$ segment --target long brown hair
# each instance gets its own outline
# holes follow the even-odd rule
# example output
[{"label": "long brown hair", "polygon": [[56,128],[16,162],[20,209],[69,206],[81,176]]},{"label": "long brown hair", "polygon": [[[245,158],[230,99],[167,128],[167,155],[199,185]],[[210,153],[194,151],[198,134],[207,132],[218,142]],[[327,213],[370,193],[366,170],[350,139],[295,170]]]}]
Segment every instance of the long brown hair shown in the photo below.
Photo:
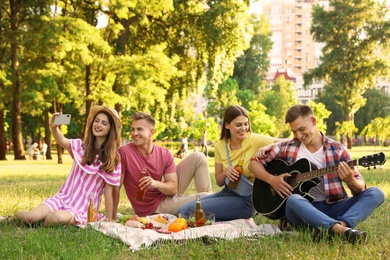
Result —
[{"label": "long brown hair", "polygon": [[[118,165],[120,160],[119,155],[117,152],[117,139],[118,139],[115,122],[112,117],[108,112],[104,111],[99,111],[95,116],[90,123],[84,138],[84,156],[82,160],[82,165],[90,165],[95,162],[96,155],[98,155],[98,161],[102,162],[100,169],[108,173],[112,173],[117,165]],[[93,123],[97,115],[102,113],[105,114],[107,117],[111,126],[108,134],[106,137],[106,139],[99,149],[95,149],[94,143],[96,139],[92,131]]]},{"label": "long brown hair", "polygon": [[222,122],[222,126],[220,140],[226,139],[227,141],[231,137],[229,129],[226,129],[225,126],[226,124],[230,124],[233,120],[239,116],[244,116],[248,118],[249,127],[248,132],[252,132],[250,124],[250,120],[249,115],[246,109],[238,105],[231,105],[233,106],[230,106],[225,110],[224,117]]}]

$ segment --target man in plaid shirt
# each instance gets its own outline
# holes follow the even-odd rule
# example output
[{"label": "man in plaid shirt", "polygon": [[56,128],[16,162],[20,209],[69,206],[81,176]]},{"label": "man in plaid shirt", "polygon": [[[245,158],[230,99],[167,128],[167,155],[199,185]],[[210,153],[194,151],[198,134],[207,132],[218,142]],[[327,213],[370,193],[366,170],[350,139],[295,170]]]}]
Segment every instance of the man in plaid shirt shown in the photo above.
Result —
[{"label": "man in plaid shirt", "polygon": [[[362,176],[355,167],[351,168],[346,162],[352,160],[350,153],[345,146],[323,135],[317,128],[316,119],[310,106],[300,104],[290,107],[286,114],[285,119],[294,135],[294,139],[280,143],[272,148],[264,158],[253,158],[249,165],[251,172],[259,179],[269,184],[278,195],[283,198],[288,197],[285,208],[285,214],[288,222],[295,226],[309,226],[312,230],[313,239],[317,240],[325,234],[339,234],[351,243],[367,241],[367,232],[353,229],[356,225],[370,216],[373,212],[384,200],[384,193],[377,187],[368,188]],[[338,164],[337,171],[320,177],[320,184],[310,189],[310,195],[315,198],[312,203],[301,195],[292,193],[293,189],[284,179],[291,175],[287,173],[274,175],[266,171],[264,165],[273,160],[279,159],[291,164],[302,158],[306,158],[319,169]],[[343,181],[354,196],[349,197],[343,186]]]}]

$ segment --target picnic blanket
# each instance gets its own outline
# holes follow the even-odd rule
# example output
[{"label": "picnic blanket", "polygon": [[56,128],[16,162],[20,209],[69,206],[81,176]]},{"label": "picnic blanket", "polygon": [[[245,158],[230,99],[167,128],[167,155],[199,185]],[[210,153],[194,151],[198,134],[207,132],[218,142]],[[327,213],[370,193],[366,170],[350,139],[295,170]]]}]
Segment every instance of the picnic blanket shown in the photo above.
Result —
[{"label": "picnic blanket", "polygon": [[178,232],[166,233],[160,233],[150,229],[144,229],[128,227],[122,224],[113,222],[95,222],[87,224],[96,230],[101,232],[106,235],[114,238],[119,239],[129,246],[129,250],[136,251],[149,247],[150,247],[159,241],[170,240],[186,240],[204,237],[218,238],[230,240],[241,237],[248,237],[274,235],[281,232],[277,226],[270,224],[266,224],[256,225],[252,219],[239,219],[235,220],[223,222],[218,222],[212,225],[186,229]]}]

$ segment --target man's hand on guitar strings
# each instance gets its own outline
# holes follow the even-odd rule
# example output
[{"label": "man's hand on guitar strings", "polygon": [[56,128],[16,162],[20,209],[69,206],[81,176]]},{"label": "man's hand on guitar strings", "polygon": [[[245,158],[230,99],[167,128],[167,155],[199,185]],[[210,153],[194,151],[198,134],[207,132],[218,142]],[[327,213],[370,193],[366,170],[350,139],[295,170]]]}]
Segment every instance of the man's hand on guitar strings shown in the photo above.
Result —
[{"label": "man's hand on guitar strings", "polygon": [[354,170],[345,162],[340,162],[339,166],[338,164],[337,172],[341,180],[346,183],[349,189],[351,190],[352,194],[357,194],[366,189],[366,185],[364,181],[362,180],[357,180],[354,176]]},{"label": "man's hand on guitar strings", "polygon": [[340,162],[340,164],[338,166],[337,171],[340,178],[340,179],[346,183],[350,183],[355,181],[354,174],[354,172],[349,165],[345,162]]},{"label": "man's hand on guitar strings", "polygon": [[285,173],[283,174],[274,176],[273,177],[270,184],[280,197],[284,198],[289,196],[292,194],[293,188],[283,179],[292,175]]}]

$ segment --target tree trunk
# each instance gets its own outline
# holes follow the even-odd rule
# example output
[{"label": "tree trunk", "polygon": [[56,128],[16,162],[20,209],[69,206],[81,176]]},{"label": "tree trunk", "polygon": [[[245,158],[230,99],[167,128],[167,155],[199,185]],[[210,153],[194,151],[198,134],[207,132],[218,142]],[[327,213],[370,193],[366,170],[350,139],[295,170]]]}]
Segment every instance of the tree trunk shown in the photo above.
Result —
[{"label": "tree trunk", "polygon": [[[61,146],[56,143],[57,152],[58,158],[58,164],[62,164],[63,162],[63,157],[62,159],[63,151],[63,150]],[[63,111],[62,106],[61,104],[59,111],[61,114]]]},{"label": "tree trunk", "polygon": [[[352,141],[354,132],[353,134],[352,132],[350,136],[348,133],[347,138],[347,147],[348,149],[352,149],[353,142]],[[354,114],[350,109],[349,112],[349,120],[354,123]]]},{"label": "tree trunk", "polygon": [[18,7],[16,1],[10,0],[11,26],[11,30],[13,34],[11,37],[11,57],[12,89],[13,89],[12,98],[11,112],[12,118],[12,136],[14,151],[14,160],[25,160],[25,152],[23,142],[22,132],[21,111],[21,100],[20,102],[21,87],[19,77],[19,72],[20,66],[18,58],[19,51],[18,40],[17,36],[18,30],[17,23],[18,25],[18,13],[17,9]]},{"label": "tree trunk", "polygon": [[[58,164],[62,164],[63,163],[62,156],[62,148],[56,141],[56,145],[57,157],[58,157],[57,162]],[[53,103],[54,113],[57,112],[63,113],[62,112],[62,105],[57,103],[55,100]]]},{"label": "tree trunk", "polygon": [[62,147],[56,143],[56,147],[58,158],[57,162],[58,164],[62,164],[63,163],[62,156]]},{"label": "tree trunk", "polygon": [[91,99],[88,98],[91,93],[91,85],[90,81],[91,71],[91,66],[87,65],[89,66],[86,66],[85,77],[85,82],[86,98],[87,96],[85,107],[86,109],[84,129],[83,134],[83,138],[84,138],[87,131],[87,121],[88,117],[92,104],[92,103]]},{"label": "tree trunk", "polygon": [[[123,26],[124,29],[119,33],[118,39],[117,43],[115,47],[116,47],[115,53],[120,56],[125,55],[126,51],[126,42],[128,41],[129,33],[129,25],[138,19],[135,17],[127,20],[120,20],[120,22]],[[115,104],[115,108],[117,111],[120,118],[121,118],[122,111],[123,107],[121,104]],[[115,94],[116,93],[121,93],[120,89],[116,80],[115,81],[112,88]],[[122,138],[120,135],[117,142],[117,146],[120,147],[122,142]]]},{"label": "tree trunk", "polygon": [[46,158],[47,160],[51,160],[52,159],[51,150],[52,146],[51,137],[50,124],[49,109],[47,108],[45,108],[44,113],[44,122],[45,134],[44,138],[45,142],[48,146],[47,145]]},{"label": "tree trunk", "polygon": [[5,114],[3,109],[1,109],[0,112],[0,160],[7,160],[6,157],[7,150],[6,141],[5,130],[4,125],[5,127],[4,116]]},{"label": "tree trunk", "polygon": [[352,149],[352,138],[349,136],[347,136],[347,147],[348,149]]}]

